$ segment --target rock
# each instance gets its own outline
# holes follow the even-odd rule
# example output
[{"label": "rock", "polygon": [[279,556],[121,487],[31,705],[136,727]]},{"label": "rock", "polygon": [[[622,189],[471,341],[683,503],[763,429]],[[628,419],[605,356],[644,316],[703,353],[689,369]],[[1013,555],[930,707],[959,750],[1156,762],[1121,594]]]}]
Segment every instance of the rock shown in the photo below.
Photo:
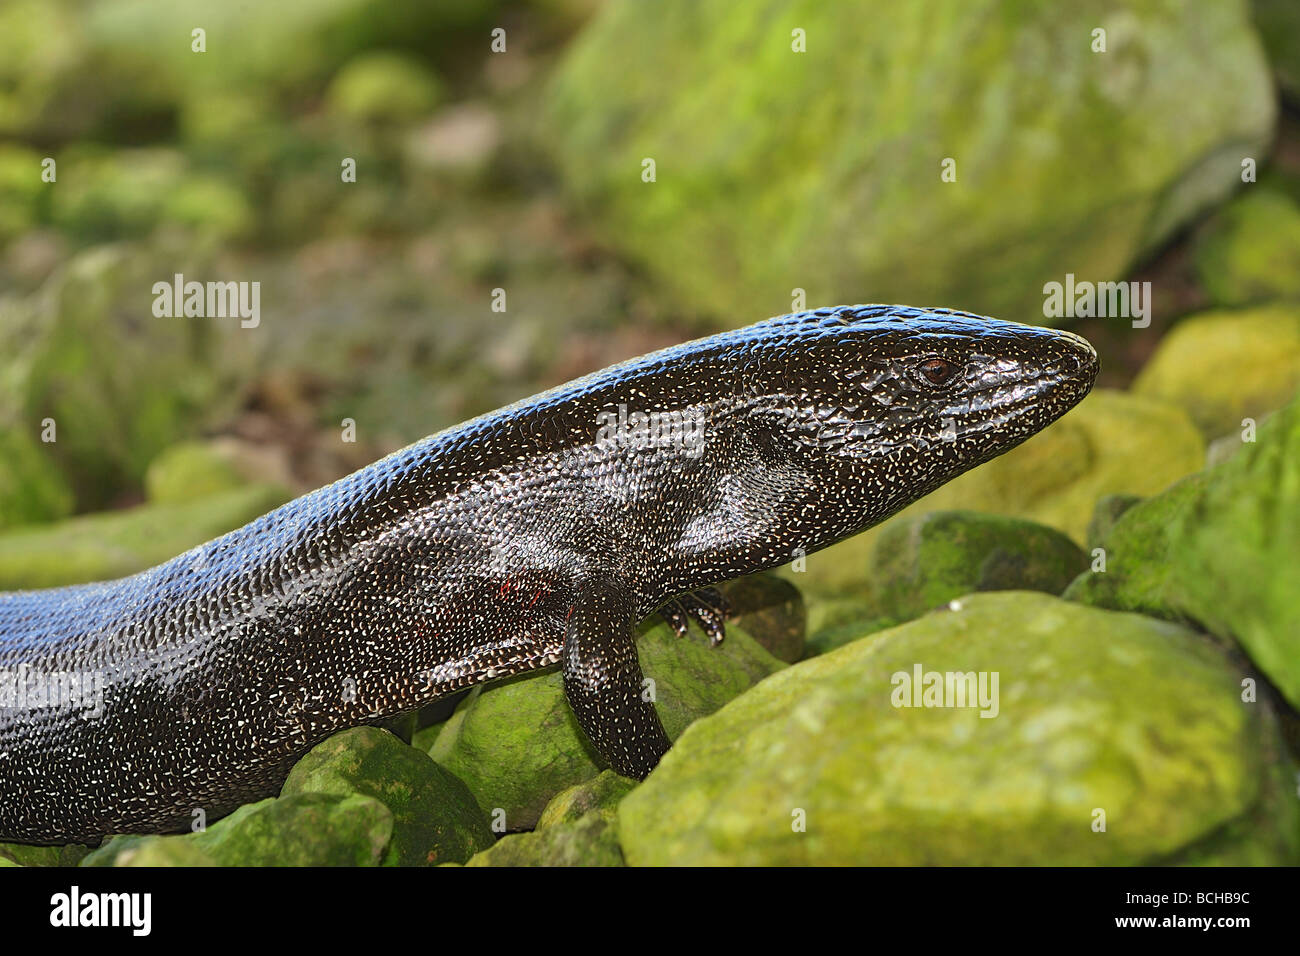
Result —
[{"label": "rock", "polygon": [[819,615],[817,632],[809,643],[810,655],[823,654],[847,643],[912,619],[968,593],[980,591],[1033,590],[1059,595],[1089,563],[1078,545],[1060,531],[1025,520],[971,511],[955,510],[907,514],[881,527],[860,578],[864,583],[861,598],[832,600],[828,610]]},{"label": "rock", "polygon": [[[1242,311],[1213,311],[1182,320],[1160,341],[1158,348],[1133,382],[1134,393],[1171,401],[1185,408],[1208,440],[1233,433],[1239,437],[1244,417],[1259,420],[1286,403],[1300,386],[1300,304],[1264,306]],[[1300,276],[1300,259],[1295,267]]]},{"label": "rock", "polygon": [[277,866],[374,866],[380,863],[393,832],[393,816],[381,802],[365,796],[316,793],[300,793],[278,799],[270,798],[244,806],[201,832],[181,835],[116,837],[81,861],[86,866],[160,865]]},{"label": "rock", "polygon": [[168,503],[189,502],[209,495],[238,489],[245,484],[244,478],[227,457],[208,442],[192,441],[174,446],[163,452],[149,464],[144,480],[146,496],[153,503]]},{"label": "rock", "polygon": [[560,823],[535,832],[506,835],[491,848],[476,855],[466,865],[471,867],[492,866],[624,866],[612,812],[592,812],[573,822]]},{"label": "rock", "polygon": [[1217,214],[1197,238],[1194,249],[1194,260],[1197,276],[1216,305],[1236,306],[1280,299],[1300,300],[1300,209],[1285,193],[1261,186],[1248,188],[1241,196]]},{"label": "rock", "polygon": [[392,839],[381,862],[385,865],[432,865],[443,862],[463,862],[494,843],[494,837],[483,814],[466,785],[423,753],[405,744],[386,731],[371,727],[360,727],[336,734],[316,746],[295,765],[284,785],[281,796],[299,793],[359,794],[379,800],[393,814]]},{"label": "rock", "polygon": [[36,846],[21,844],[0,844],[0,860],[8,860],[14,864],[29,867],[42,867],[53,866],[57,867],[74,866],[91,851],[89,847],[80,845],[50,846]]},{"label": "rock", "polygon": [[369,123],[403,123],[418,119],[429,113],[443,97],[442,87],[436,76],[422,63],[409,55],[386,51],[364,52],[352,60],[335,76],[326,95],[330,108],[344,118]]},{"label": "rock", "polygon": [[281,488],[263,485],[253,485],[186,503],[145,505],[125,510],[73,517],[50,525],[16,529],[0,535],[0,590],[53,587],[122,577],[158,564],[238,527],[284,503],[288,494]]},{"label": "rock", "polygon": [[73,485],[81,510],[95,510],[139,489],[146,467],[159,453],[233,413],[245,394],[247,369],[262,348],[263,335],[250,335],[235,318],[162,318],[152,315],[153,283],[170,279],[178,270],[192,279],[212,279],[200,263],[183,265],[175,252],[161,253],[141,245],[121,244],[95,247],[73,257],[35,293],[24,298],[0,298],[0,407],[10,421],[35,430],[48,418],[58,431],[48,450]]},{"label": "rock", "polygon": [[869,574],[876,583],[878,611],[899,621],[909,620],[965,594],[976,591],[1033,590],[1059,595],[1088,564],[1081,549],[1067,537],[1054,529],[1023,520],[968,511],[927,512],[889,525],[877,539]]},{"label": "rock", "polygon": [[1101,546],[1101,542],[1107,537],[1117,521],[1134,505],[1143,500],[1141,496],[1124,494],[1104,495],[1097,503],[1088,527],[1086,538],[1089,555],[1096,548]]},{"label": "rock", "polygon": [[[429,753],[432,758],[465,781],[497,829],[516,830],[534,828],[547,804],[558,792],[597,776],[603,765],[578,726],[565,700],[560,672],[553,670],[540,674],[522,676],[474,690],[444,725]],[[692,720],[714,711],[747,688],[784,666],[738,627],[729,627],[726,641],[715,649],[694,628],[686,639],[679,638],[663,623],[642,634],[638,642],[638,655],[645,675],[655,682],[656,707],[669,737],[675,739]]]},{"label": "rock", "polygon": [[46,522],[66,517],[72,512],[74,503],[72,491],[48,453],[45,445],[29,434],[27,429],[0,429],[0,531],[17,526]]},{"label": "rock", "polygon": [[[139,842],[121,848],[113,858],[112,867],[214,867],[222,864],[191,839],[180,837],[164,837],[152,836],[140,838]],[[106,865],[95,862],[86,865]]]},{"label": "rock", "polygon": [[[1178,862],[1214,843],[1214,857],[1281,864],[1300,860],[1300,808],[1290,794],[1289,771],[1269,704],[1241,701],[1241,674],[1222,650],[1184,627],[1136,615],[1099,611],[1034,592],[1001,592],[963,597],[958,611],[936,613],[817,658],[792,666],[690,727],[654,772],[618,805],[618,831],[624,854],[630,865],[1110,865]],[[914,671],[999,674],[991,707],[895,707]]]},{"label": "rock", "polygon": [[[857,6],[786,0],[740,11],[722,0],[675,0],[656,4],[606,4],[567,51],[545,108],[544,127],[568,187],[596,221],[604,239],[643,264],[686,304],[732,320],[789,311],[793,289],[807,290],[810,305],[860,301],[865,289],[874,302],[958,303],[976,313],[1021,319],[1044,314],[1043,285],[1072,273],[1090,281],[1120,280],[1144,256],[1239,184],[1242,155],[1265,156],[1277,109],[1268,69],[1243,3],[1223,3],[1193,19],[1156,0],[1133,0],[1102,10],[1089,5],[1024,7],[1012,21],[997,0],[949,4],[890,4],[874,9],[866,32]],[[1092,31],[1107,29],[1107,51],[1092,52]],[[793,27],[802,31],[807,52],[793,52]],[[655,160],[655,181],[642,181],[645,159]],[[946,160],[954,160],[955,181],[943,181]],[[1024,77],[1051,75],[1052,83],[1026,84]],[[1180,105],[1190,100],[1201,106],[1192,117]]]},{"label": "rock", "polygon": [[865,576],[877,538],[894,522],[905,521],[933,510],[959,509],[1003,514],[1030,520],[1064,532],[1077,543],[1084,543],[1095,501],[1108,494],[1153,495],[1204,464],[1206,444],[1185,411],[1163,400],[1097,388],[1071,412],[1015,449],[963,475],[910,506],[886,524],[807,557],[805,573],[782,570],[810,597],[867,597],[873,585]]},{"label": "rock", "polygon": [[802,595],[796,587],[788,581],[772,574],[756,574],[724,583],[719,587],[729,606],[729,626],[738,626],[778,659],[791,664],[802,656],[806,634],[806,613]]},{"label": "rock", "polygon": [[537,826],[539,830],[558,825],[574,823],[592,812],[613,812],[619,801],[637,786],[638,781],[623,777],[611,770],[605,770],[596,777],[560,792],[547,804],[540,817]]},{"label": "rock", "polygon": [[1300,10],[1292,0],[1253,0],[1252,6],[1260,35],[1282,89],[1294,100],[1300,101]]},{"label": "rock", "polygon": [[1128,510],[1102,542],[1108,559],[1105,573],[1084,573],[1066,591],[1067,598],[1103,607],[1138,611],[1170,619],[1194,622],[1209,632],[1239,642],[1256,666],[1276,685],[1293,707],[1300,707],[1300,606],[1296,601],[1296,568],[1300,566],[1300,403],[1297,399],[1260,427],[1256,442],[1246,444],[1228,460]]}]

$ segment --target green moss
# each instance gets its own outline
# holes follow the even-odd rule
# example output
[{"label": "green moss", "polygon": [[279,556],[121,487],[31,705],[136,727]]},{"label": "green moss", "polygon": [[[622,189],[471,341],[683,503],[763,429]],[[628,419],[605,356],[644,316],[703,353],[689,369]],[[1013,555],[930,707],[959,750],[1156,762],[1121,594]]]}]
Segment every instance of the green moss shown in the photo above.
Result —
[{"label": "green moss", "polygon": [[371,866],[380,864],[393,833],[393,816],[380,801],[355,794],[300,793],[278,799],[272,798],[245,805],[201,832],[169,836],[118,836],[83,859],[82,866],[182,865],[255,866]]},{"label": "green moss", "polygon": [[[1279,737],[1267,703],[1243,703],[1238,670],[1224,652],[1183,627],[1137,615],[1100,611],[1032,592],[1001,592],[963,597],[959,610],[934,614],[793,666],[689,728],[653,773],[618,805],[619,838],[629,864],[708,865],[870,864],[881,865],[1111,865],[1162,862],[1214,836],[1230,835],[1239,856],[1276,864],[1300,861],[1300,809],[1285,789]],[[998,673],[995,716],[991,707],[895,707],[895,698],[918,666],[926,672]],[[1093,828],[1104,811],[1105,832]],[[1242,819],[1254,825],[1228,830]]]},{"label": "green moss", "polygon": [[[743,7],[723,0],[669,0],[605,5],[566,53],[542,121],[569,188],[594,218],[606,240],[641,263],[686,303],[727,319],[788,311],[793,288],[805,289],[812,305],[854,301],[956,303],[976,312],[1023,320],[1043,313],[1042,286],[1072,273],[1092,281],[1119,279],[1145,254],[1234,187],[1242,155],[1264,156],[1275,118],[1274,95],[1262,51],[1242,4],[1213,4],[1193,19],[1162,0],[1133,0],[1117,12],[1083,5],[1003,3],[883,4],[873,8],[867,31],[857,5],[795,0]],[[1109,27],[1108,52],[1091,52],[1091,30]],[[943,159],[956,160],[956,182],[940,181]],[[791,52],[793,29],[805,31],[806,53]],[[645,158],[656,160],[657,181],[641,181]],[[1025,83],[1026,76],[1051,76],[1051,83]]]},{"label": "green moss", "polygon": [[1198,238],[1194,250],[1194,260],[1198,277],[1217,305],[1241,305],[1276,299],[1300,299],[1300,209],[1286,194],[1261,186],[1249,186],[1242,195],[1219,213]]},{"label": "green moss", "polygon": [[537,825],[538,830],[557,825],[573,823],[594,811],[612,811],[621,799],[634,789],[638,782],[621,776],[611,770],[605,770],[593,779],[581,783],[560,792],[545,806]]},{"label": "green moss", "polygon": [[[1207,439],[1240,432],[1244,418],[1259,419],[1285,404],[1300,386],[1300,304],[1263,306],[1246,310],[1209,312],[1180,321],[1162,340],[1132,385],[1135,393],[1173,402],[1186,409]],[[1300,259],[1295,268],[1300,276]]]},{"label": "green moss", "polygon": [[466,866],[624,866],[618,841],[613,812],[592,812],[576,821],[557,824],[535,832],[507,835],[494,846],[471,859]]},{"label": "green moss", "polygon": [[283,787],[282,796],[303,793],[359,794],[379,800],[393,815],[392,839],[382,860],[384,865],[432,865],[443,862],[461,862],[493,844],[493,836],[483,814],[465,784],[421,752],[405,744],[386,731],[368,726],[338,733],[315,747],[295,765]]},{"label": "green moss", "polygon": [[1294,401],[1261,426],[1255,442],[1246,443],[1226,461],[1129,510],[1102,541],[1107,557],[1106,572],[1082,574],[1065,594],[1069,598],[1098,606],[1140,611],[1175,620],[1188,620],[1223,638],[1237,640],[1257,667],[1279,688],[1293,706],[1300,706],[1300,606],[1296,605],[1293,569],[1300,564],[1300,401]]}]

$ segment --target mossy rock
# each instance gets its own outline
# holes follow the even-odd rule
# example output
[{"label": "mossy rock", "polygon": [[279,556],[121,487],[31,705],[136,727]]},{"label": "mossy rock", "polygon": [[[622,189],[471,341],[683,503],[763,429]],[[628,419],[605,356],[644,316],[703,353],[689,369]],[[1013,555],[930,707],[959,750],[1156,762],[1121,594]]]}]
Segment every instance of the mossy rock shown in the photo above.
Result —
[{"label": "mossy rock", "polygon": [[637,787],[638,781],[623,777],[611,770],[605,770],[597,776],[560,792],[547,804],[540,817],[537,826],[539,830],[556,825],[573,823],[593,812],[614,810],[620,800]]},{"label": "mossy rock", "polygon": [[929,512],[891,524],[878,536],[869,573],[876,583],[877,605],[881,613],[901,622],[918,616],[962,595],[975,591],[1032,590],[1059,595],[1088,564],[1080,548],[1067,536],[1052,528],[1019,519],[968,511]]},{"label": "mossy rock", "polygon": [[379,800],[393,814],[392,839],[382,860],[383,865],[431,865],[443,862],[463,862],[475,853],[492,846],[494,839],[487,821],[465,784],[422,752],[402,742],[387,731],[372,727],[360,727],[339,733],[318,744],[294,766],[282,789],[282,797],[298,793],[359,794]]},{"label": "mossy rock", "polygon": [[[240,328],[239,319],[155,317],[151,311],[151,288],[177,272],[207,279],[204,259],[196,255],[137,244],[100,245],[73,256],[39,290],[24,298],[0,298],[0,408],[5,408],[5,423],[43,429],[48,418],[55,432],[46,449],[74,489],[79,510],[96,510],[139,490],[147,466],[160,453],[234,413],[247,390],[247,369],[259,354],[267,337]],[[144,197],[152,197],[159,187],[153,183],[139,187]]]},{"label": "mossy rock", "polygon": [[1081,574],[1066,593],[1067,598],[1103,607],[1139,611],[1173,620],[1190,621],[1222,638],[1239,642],[1256,666],[1277,686],[1293,707],[1300,708],[1300,605],[1296,602],[1295,568],[1300,566],[1300,398],[1261,425],[1255,442],[1246,443],[1228,460],[1130,509],[1101,542],[1106,552],[1106,572]]},{"label": "mossy rock", "polygon": [[[930,615],[782,671],[688,729],[654,772],[618,805],[619,842],[630,865],[1111,865],[1167,863],[1198,856],[1288,865],[1300,861],[1300,813],[1274,717],[1267,702],[1244,703],[1239,669],[1219,647],[1181,626],[1138,615],[1101,611],[1035,592],[1000,592],[964,596],[953,610]],[[942,699],[947,674],[985,676],[986,700]],[[909,684],[919,669],[940,675],[938,699],[924,678],[920,707]]]},{"label": "mossy rock", "polygon": [[[515,830],[534,828],[549,801],[560,791],[598,776],[604,765],[575,721],[564,695],[561,673],[552,670],[476,688],[444,725],[430,751],[432,758],[465,781],[496,828]],[[725,642],[715,649],[693,627],[689,637],[680,638],[664,623],[646,630],[638,641],[638,654],[644,674],[653,681],[656,708],[669,737],[675,739],[693,720],[710,713],[784,665],[738,627],[730,627]]]},{"label": "mossy rock", "polygon": [[1217,215],[1197,238],[1194,248],[1194,261],[1198,277],[1216,305],[1237,306],[1274,300],[1300,300],[1300,207],[1283,192],[1263,186],[1252,186]]},{"label": "mossy rock", "polygon": [[555,824],[534,832],[506,835],[496,845],[472,858],[466,865],[471,867],[494,866],[625,866],[619,845],[613,812],[597,812],[589,813],[575,821]]},{"label": "mossy rock", "polygon": [[1285,404],[1300,386],[1300,303],[1293,305],[1279,304],[1238,311],[1215,311],[1184,319],[1171,329],[1133,383],[1134,393],[1174,402],[1187,410],[1207,440],[1241,432],[1244,418],[1260,419]]},{"label": "mossy rock", "polygon": [[75,844],[56,846],[39,846],[20,844],[0,844],[0,860],[6,859],[18,865],[29,867],[53,867],[74,866],[91,851],[90,847]]},{"label": "mossy rock", "polygon": [[82,866],[177,865],[262,866],[379,866],[393,834],[393,815],[380,801],[358,794],[297,793],[280,799],[270,798],[244,806],[198,833],[166,836],[118,836],[82,860]]},{"label": "mossy rock", "polygon": [[[1269,68],[1243,3],[1208,4],[1195,19],[1161,0],[1131,0],[1118,8],[1098,4],[898,3],[874,6],[866,32],[858,5],[792,0],[740,7],[725,0],[605,4],[564,55],[541,121],[568,187],[609,242],[647,268],[685,303],[729,321],[789,311],[791,289],[808,290],[814,305],[858,301],[866,289],[876,302],[960,303],[973,312],[1010,318],[1043,315],[1042,287],[1071,273],[1093,281],[1114,280],[1239,184],[1241,157],[1265,155],[1277,112]],[[1093,52],[1093,30],[1107,29],[1107,52]],[[646,158],[655,160],[655,182],[641,179]],[[945,160],[954,161],[955,181],[943,181]],[[1026,76],[1051,76],[1051,83],[1025,83]]]}]

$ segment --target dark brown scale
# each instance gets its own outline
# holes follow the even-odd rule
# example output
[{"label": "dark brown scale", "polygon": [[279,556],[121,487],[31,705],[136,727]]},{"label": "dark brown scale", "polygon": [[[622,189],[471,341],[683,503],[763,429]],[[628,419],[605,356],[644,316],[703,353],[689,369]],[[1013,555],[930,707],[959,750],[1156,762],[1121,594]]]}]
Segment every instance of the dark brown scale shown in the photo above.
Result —
[{"label": "dark brown scale", "polygon": [[[581,726],[615,770],[640,777],[649,772],[669,745],[652,706],[643,701],[632,627],[671,600],[669,620],[695,615],[720,640],[724,608],[700,588],[789,562],[871,526],[958,474],[1011,448],[1060,416],[1088,392],[1096,373],[1096,353],[1078,336],[941,310],[861,305],[785,316],[634,359],[433,436],[166,563],[121,581],[0,596],[0,712],[0,840],[53,843],[93,841],[108,833],[186,830],[198,809],[211,821],[243,803],[276,793],[294,760],[335,730],[392,717],[464,687],[561,662],[567,695]],[[13,678],[58,672],[102,682],[92,700],[12,700]],[[702,447],[667,426],[655,445],[601,426],[639,412],[702,424]]]}]

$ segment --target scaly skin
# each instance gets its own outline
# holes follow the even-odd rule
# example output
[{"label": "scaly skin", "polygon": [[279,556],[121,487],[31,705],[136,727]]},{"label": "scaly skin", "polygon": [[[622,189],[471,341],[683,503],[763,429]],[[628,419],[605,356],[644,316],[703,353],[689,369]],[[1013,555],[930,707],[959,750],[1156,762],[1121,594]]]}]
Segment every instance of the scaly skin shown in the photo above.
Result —
[{"label": "scaly skin", "polygon": [[[407,712],[464,687],[562,662],[566,693],[582,728],[616,771],[644,777],[669,745],[652,706],[643,701],[632,626],[664,605],[679,626],[682,610],[708,611],[682,595],[781,564],[872,526],[963,471],[1004,452],[1056,419],[1087,393],[1096,374],[1096,353],[1078,336],[939,310],[860,305],[785,316],[634,359],[428,438],[157,567],[119,581],[0,595],[0,676],[24,675],[33,687],[60,671],[100,684],[87,699],[0,701],[0,839],[39,843],[92,842],[108,833],[187,830],[196,809],[212,820],[240,805],[275,793],[295,760],[332,732]],[[601,427],[625,412],[675,412],[702,424],[703,447],[678,440],[644,448]]]}]

